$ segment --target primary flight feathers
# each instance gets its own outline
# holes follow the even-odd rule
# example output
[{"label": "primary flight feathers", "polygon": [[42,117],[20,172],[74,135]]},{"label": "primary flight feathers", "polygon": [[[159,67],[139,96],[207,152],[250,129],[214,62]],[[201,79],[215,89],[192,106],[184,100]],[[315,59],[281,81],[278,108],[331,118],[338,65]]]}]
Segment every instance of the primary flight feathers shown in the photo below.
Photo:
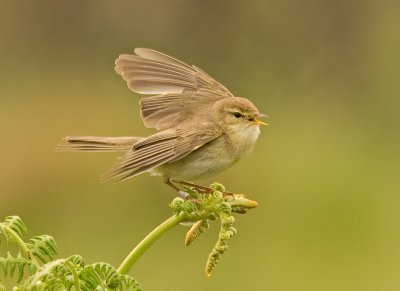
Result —
[{"label": "primary flight feathers", "polygon": [[[137,93],[154,96],[143,97],[140,101],[141,116],[146,127],[155,128],[161,131],[146,138],[138,137],[103,137],[83,136],[65,138],[66,144],[60,145],[58,150],[99,151],[122,151],[126,152],[109,172],[104,175],[106,179],[124,180],[161,165],[165,163],[174,161],[184,157],[205,144],[219,137],[223,133],[210,127],[206,123],[200,127],[196,123],[196,130],[192,130],[192,126],[199,114],[203,114],[208,110],[199,110],[200,107],[210,106],[222,98],[233,97],[230,91],[202,70],[194,66],[190,66],[178,60],[160,52],[143,48],[137,48],[134,55],[120,55],[116,61],[115,71],[122,76],[131,90]],[[178,126],[183,120],[186,124],[185,128]]]},{"label": "primary flight feathers", "polygon": [[176,59],[157,51],[141,48],[137,48],[134,55],[120,55],[116,61],[116,72],[121,75],[127,83],[129,88],[136,93],[154,95],[150,97],[145,97],[140,100],[140,108],[143,121],[146,127],[153,128],[160,130],[173,127],[201,111],[199,107],[209,106],[222,98],[234,96],[221,84],[213,79],[202,70],[194,66],[190,66]]}]

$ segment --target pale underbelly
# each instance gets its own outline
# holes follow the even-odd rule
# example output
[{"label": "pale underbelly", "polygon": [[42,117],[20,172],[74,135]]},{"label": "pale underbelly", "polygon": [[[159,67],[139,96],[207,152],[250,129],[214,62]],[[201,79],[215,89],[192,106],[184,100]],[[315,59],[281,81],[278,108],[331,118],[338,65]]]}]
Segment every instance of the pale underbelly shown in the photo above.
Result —
[{"label": "pale underbelly", "polygon": [[[254,145],[259,133],[259,128],[257,127],[252,131],[248,131],[249,135],[236,139],[236,142],[232,142],[224,136],[220,137],[192,152],[187,156],[179,160],[169,163],[164,164],[156,168],[149,171],[151,175],[161,175],[165,177],[177,180],[198,180],[214,176],[215,175],[226,170],[238,161],[241,157],[246,156],[253,150]],[[238,144],[237,140],[241,141]]]},{"label": "pale underbelly", "polygon": [[231,153],[221,150],[225,147],[220,147],[220,149],[214,147],[210,148],[206,146],[191,153],[187,156],[175,162],[164,164],[152,170],[150,173],[154,175],[163,175],[163,176],[178,180],[198,180],[211,177],[225,170],[238,161],[239,157]]}]

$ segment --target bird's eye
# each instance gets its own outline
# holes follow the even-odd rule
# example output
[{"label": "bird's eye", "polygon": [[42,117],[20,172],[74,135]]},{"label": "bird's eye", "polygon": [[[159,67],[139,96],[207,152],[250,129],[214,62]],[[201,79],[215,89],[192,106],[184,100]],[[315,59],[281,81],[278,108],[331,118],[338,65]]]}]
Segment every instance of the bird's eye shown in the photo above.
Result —
[{"label": "bird's eye", "polygon": [[243,115],[239,112],[233,112],[233,115],[237,118],[241,118]]}]

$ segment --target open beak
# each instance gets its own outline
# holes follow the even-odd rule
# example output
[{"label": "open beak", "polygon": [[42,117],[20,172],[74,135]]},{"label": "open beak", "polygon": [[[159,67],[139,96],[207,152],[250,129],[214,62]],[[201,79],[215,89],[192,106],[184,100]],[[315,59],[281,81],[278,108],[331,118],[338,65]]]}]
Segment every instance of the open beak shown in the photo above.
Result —
[{"label": "open beak", "polygon": [[267,126],[268,124],[262,121],[255,118],[254,117],[252,121],[251,119],[251,124],[254,125],[263,125]]},{"label": "open beak", "polygon": [[[256,117],[253,117],[248,120],[250,121],[252,125],[266,125],[264,126],[268,125],[268,124],[262,121],[257,119]],[[267,115],[263,114],[259,114],[258,117],[268,117]]]}]

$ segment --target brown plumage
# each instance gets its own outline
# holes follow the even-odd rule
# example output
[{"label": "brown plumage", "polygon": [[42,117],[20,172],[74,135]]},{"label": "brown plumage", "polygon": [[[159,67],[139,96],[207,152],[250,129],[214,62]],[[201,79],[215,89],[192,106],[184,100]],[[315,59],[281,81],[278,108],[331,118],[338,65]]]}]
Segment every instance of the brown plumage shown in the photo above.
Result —
[{"label": "brown plumage", "polygon": [[170,178],[182,180],[203,178],[219,172],[235,163],[240,157],[249,153],[252,149],[259,133],[259,124],[265,124],[255,118],[260,115],[256,107],[247,99],[233,96],[226,88],[198,67],[188,65],[165,54],[149,49],[137,48],[134,55],[120,55],[116,61],[115,71],[121,75],[133,92],[150,96],[140,99],[140,112],[145,126],[160,131],[148,137],[71,137],[65,138],[66,143],[58,147],[62,150],[97,151],[121,151],[126,152],[111,170],[104,175],[106,179],[124,180],[145,172],[163,176],[168,182]]}]

